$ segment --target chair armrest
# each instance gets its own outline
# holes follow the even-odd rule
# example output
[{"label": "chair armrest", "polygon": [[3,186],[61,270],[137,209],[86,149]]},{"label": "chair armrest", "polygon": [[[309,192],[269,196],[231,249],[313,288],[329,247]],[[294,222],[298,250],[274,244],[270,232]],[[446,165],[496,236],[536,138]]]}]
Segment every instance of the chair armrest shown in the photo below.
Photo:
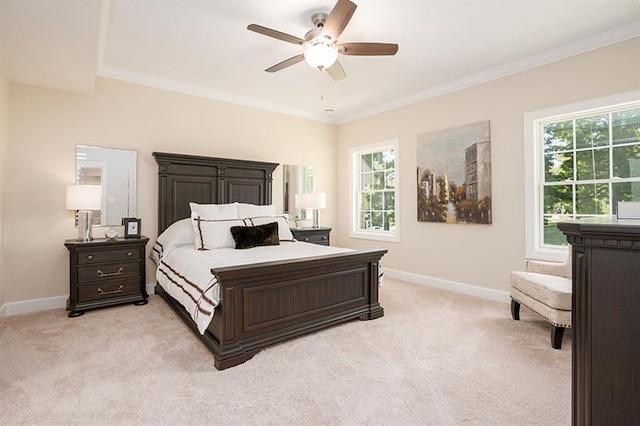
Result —
[{"label": "chair armrest", "polygon": [[562,263],[552,262],[547,262],[528,260],[526,264],[526,271],[531,272],[550,275],[558,276],[567,278],[571,278],[571,265],[567,262]]}]

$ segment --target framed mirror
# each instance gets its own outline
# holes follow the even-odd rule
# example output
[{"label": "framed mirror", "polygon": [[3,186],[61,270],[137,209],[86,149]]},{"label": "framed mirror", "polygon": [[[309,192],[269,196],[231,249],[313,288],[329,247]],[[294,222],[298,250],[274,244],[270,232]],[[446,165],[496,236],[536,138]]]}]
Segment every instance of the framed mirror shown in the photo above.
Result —
[{"label": "framed mirror", "polygon": [[312,167],[307,166],[283,165],[283,180],[284,184],[283,193],[283,198],[284,202],[283,211],[285,214],[289,214],[290,219],[298,218],[304,220],[313,218],[311,212],[306,209],[296,209],[295,204],[295,194],[300,193],[308,193],[314,191],[314,184],[313,180],[314,172]]},{"label": "framed mirror", "polygon": [[104,226],[112,226],[121,225],[123,217],[136,217],[137,163],[137,152],[131,150],[115,149],[81,145],[76,145],[76,185],[102,185],[102,196],[101,209],[93,212],[93,225]]}]

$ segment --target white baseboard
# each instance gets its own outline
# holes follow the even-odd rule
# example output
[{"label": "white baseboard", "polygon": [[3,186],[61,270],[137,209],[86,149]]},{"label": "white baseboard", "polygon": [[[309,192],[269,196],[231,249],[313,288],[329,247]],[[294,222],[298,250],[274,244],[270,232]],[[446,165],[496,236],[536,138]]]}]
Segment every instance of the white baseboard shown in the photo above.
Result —
[{"label": "white baseboard", "polygon": [[490,300],[510,304],[510,296],[508,292],[486,288],[437,278],[386,268],[384,268],[384,273],[386,277],[393,278],[416,284],[429,286]]},{"label": "white baseboard", "polygon": [[0,316],[10,316],[36,312],[53,309],[64,308],[66,307],[66,303],[68,296],[60,296],[45,298],[5,303],[3,306],[3,315]]},{"label": "white baseboard", "polygon": [[[508,292],[490,289],[462,283],[411,273],[385,268],[384,270],[385,276],[402,280],[407,282],[434,287],[504,303],[510,303],[510,297]],[[68,295],[47,298],[27,300],[23,301],[6,303],[0,307],[0,318],[5,317],[53,309],[65,308]],[[154,290],[156,283],[146,283],[146,291],[150,295],[154,294]]]},{"label": "white baseboard", "polygon": [[155,293],[155,287],[156,283],[155,282],[153,283],[147,283],[146,286],[146,290],[148,295],[156,294]]},{"label": "white baseboard", "polygon": [[[69,296],[65,295],[63,296],[59,296],[47,298],[36,299],[6,303],[0,307],[0,318],[5,317],[53,309],[66,308],[66,302]],[[146,289],[148,294],[154,294],[155,283],[146,283]]]}]

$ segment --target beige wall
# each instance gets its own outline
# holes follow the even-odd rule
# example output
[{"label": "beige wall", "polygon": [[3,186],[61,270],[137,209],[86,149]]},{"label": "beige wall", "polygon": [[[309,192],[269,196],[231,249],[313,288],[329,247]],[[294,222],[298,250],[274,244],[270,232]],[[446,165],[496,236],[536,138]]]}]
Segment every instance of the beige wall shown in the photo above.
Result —
[{"label": "beige wall", "polygon": [[[348,238],[349,197],[347,191],[339,191],[339,201],[337,243],[346,247],[360,248],[377,245],[390,248],[384,259],[384,267],[429,277],[499,290],[508,291],[510,271],[524,267],[524,189],[523,113],[640,89],[640,38],[631,40],[494,81],[340,126],[338,130],[338,182],[348,182],[348,151],[351,147],[394,138],[400,140],[401,194],[401,243],[379,243]],[[423,133],[476,122],[483,120],[491,120],[493,225],[418,223],[416,217],[416,136]]]},{"label": "beige wall", "polygon": [[[315,166],[317,174],[318,189],[331,193],[328,204],[336,207],[335,192],[336,127],[332,125],[176,93],[99,78],[94,96],[80,95],[12,83],[9,87],[9,121],[11,125],[8,135],[4,224],[5,228],[5,301],[9,302],[68,295],[68,254],[63,241],[77,236],[72,213],[65,210],[65,186],[74,183],[75,145],[80,144],[138,150],[138,217],[142,218],[142,232],[154,240],[157,221],[157,167],[151,153],[157,151],[246,159]],[[279,167],[274,180],[274,201],[281,207],[282,196],[281,172]],[[327,210],[323,215],[323,221],[330,226],[336,221],[335,211]],[[147,282],[154,282],[152,263],[147,261]]]},{"label": "beige wall", "polygon": [[5,299],[5,284],[4,251],[4,187],[5,181],[6,151],[8,128],[8,83],[1,69],[0,70],[0,316]]},{"label": "beige wall", "polygon": [[[5,146],[3,213],[4,241],[3,266],[4,302],[68,295],[68,259],[63,240],[76,237],[72,214],[64,209],[65,186],[73,183],[75,144],[82,144],[138,150],[138,217],[143,218],[143,234],[155,238],[157,180],[152,151],[160,151],[259,160],[315,166],[317,174],[317,189],[328,192],[328,209],[322,213],[322,223],[334,227],[332,243],[355,248],[386,246],[385,267],[414,274],[507,291],[509,271],[524,267],[523,113],[535,110],[640,89],[640,39],[636,39],[348,124],[339,127],[235,105],[99,78],[94,95],[85,96],[12,83],[0,79],[0,133],[9,131]],[[416,136],[421,133],[491,119],[493,194],[493,225],[448,225],[416,222],[415,167]],[[348,190],[337,182],[348,182],[348,148],[397,137],[400,141],[401,191],[401,243],[386,243],[348,238]],[[281,172],[278,168],[274,183],[274,203],[282,203]],[[153,282],[153,266],[147,261],[147,282]],[[1,113],[8,100],[8,121]]]}]

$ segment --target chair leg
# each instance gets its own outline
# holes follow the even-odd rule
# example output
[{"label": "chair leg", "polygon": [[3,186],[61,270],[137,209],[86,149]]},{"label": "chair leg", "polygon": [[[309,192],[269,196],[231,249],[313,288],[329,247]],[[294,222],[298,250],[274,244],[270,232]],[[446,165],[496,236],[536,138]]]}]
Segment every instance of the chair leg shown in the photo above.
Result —
[{"label": "chair leg", "polygon": [[562,342],[564,331],[564,327],[561,327],[553,326],[551,332],[551,344],[554,349],[561,349]]},{"label": "chair leg", "polygon": [[520,303],[519,303],[512,299],[511,302],[511,310],[512,318],[515,320],[519,320],[520,306],[521,306]]}]

